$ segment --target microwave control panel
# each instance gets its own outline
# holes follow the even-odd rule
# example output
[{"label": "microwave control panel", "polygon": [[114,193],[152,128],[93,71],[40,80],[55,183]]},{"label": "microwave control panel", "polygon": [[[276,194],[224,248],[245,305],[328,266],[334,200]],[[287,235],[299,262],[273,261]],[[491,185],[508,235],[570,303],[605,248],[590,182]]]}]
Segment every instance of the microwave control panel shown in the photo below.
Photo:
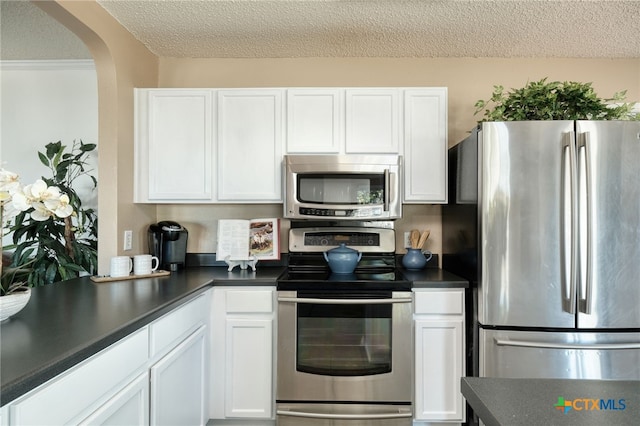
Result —
[{"label": "microwave control panel", "polygon": [[382,207],[372,207],[357,209],[332,209],[310,208],[301,207],[299,210],[299,215],[311,216],[334,217],[338,218],[341,217],[364,217],[362,218],[371,217],[382,216],[383,211]]}]

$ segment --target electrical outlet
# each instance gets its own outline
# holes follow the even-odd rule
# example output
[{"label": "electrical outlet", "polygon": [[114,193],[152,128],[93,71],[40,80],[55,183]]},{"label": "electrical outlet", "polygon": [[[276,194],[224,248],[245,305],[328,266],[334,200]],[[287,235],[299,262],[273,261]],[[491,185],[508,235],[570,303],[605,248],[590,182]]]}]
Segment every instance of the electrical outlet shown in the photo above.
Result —
[{"label": "electrical outlet", "polygon": [[125,230],[124,233],[124,243],[123,250],[127,251],[132,249],[132,241],[133,237],[132,230]]},{"label": "electrical outlet", "polygon": [[408,232],[404,232],[404,248],[409,248],[411,247],[411,243],[410,238],[411,233],[410,231]]}]

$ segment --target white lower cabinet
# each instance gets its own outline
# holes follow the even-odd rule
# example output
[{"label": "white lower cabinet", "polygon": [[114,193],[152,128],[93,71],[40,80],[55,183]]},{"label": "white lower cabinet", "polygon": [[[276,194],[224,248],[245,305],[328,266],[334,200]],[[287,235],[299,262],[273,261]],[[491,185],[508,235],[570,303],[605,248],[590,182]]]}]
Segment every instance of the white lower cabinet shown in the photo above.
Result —
[{"label": "white lower cabinet", "polygon": [[23,397],[9,406],[10,425],[48,425],[77,424],[104,405],[130,383],[131,378],[143,371],[148,359],[148,327],[144,328],[107,348],[75,367],[59,375]]},{"label": "white lower cabinet", "polygon": [[204,425],[209,418],[205,414],[207,408],[206,395],[206,326],[201,326],[183,342],[152,366],[150,371],[151,395],[150,403],[151,409],[150,419],[152,425]]},{"label": "white lower cabinet", "polygon": [[445,290],[441,289],[415,289],[414,294],[415,382],[415,420],[417,424],[445,422],[450,423],[461,423],[465,421],[465,401],[460,391],[460,378],[465,375],[464,304],[464,289]]},{"label": "white lower cabinet", "polygon": [[205,425],[208,419],[207,414],[208,391],[207,386],[209,296],[206,292],[162,317],[101,351],[88,359],[52,379],[2,408],[2,425],[126,425]]},{"label": "white lower cabinet", "polygon": [[275,368],[274,355],[275,287],[215,287],[213,291],[211,339],[212,344],[211,371],[211,402],[210,411],[212,419],[273,419],[275,410],[274,375]]},{"label": "white lower cabinet", "polygon": [[83,425],[144,425],[149,424],[149,374],[145,371],[119,392],[106,403],[79,424]]}]

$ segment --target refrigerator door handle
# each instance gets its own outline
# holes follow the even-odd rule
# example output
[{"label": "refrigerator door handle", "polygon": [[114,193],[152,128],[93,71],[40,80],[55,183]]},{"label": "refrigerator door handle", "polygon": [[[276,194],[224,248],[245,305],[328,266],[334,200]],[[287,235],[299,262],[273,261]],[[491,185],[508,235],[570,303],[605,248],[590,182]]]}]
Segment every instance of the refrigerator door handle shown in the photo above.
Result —
[{"label": "refrigerator door handle", "polygon": [[589,165],[589,149],[588,147],[590,134],[588,131],[578,134],[577,145],[578,178],[579,224],[579,233],[582,237],[580,241],[580,246],[581,260],[586,261],[586,265],[581,265],[581,272],[579,282],[580,287],[578,303],[578,311],[587,314],[591,314],[592,277],[593,255],[592,256],[593,236],[591,201],[592,182],[590,178],[591,172]]},{"label": "refrigerator door handle", "polygon": [[640,349],[640,342],[626,342],[614,343],[592,344],[552,343],[533,341],[494,339],[497,346],[527,347],[553,349],[571,349],[586,350],[635,349]]},{"label": "refrigerator door handle", "polygon": [[578,256],[577,193],[577,164],[574,132],[565,132],[562,139],[562,182],[563,214],[561,224],[561,243],[563,260],[562,261],[562,281],[561,285],[562,297],[562,310],[571,314],[576,314],[576,302],[577,294],[576,287],[578,271]]}]

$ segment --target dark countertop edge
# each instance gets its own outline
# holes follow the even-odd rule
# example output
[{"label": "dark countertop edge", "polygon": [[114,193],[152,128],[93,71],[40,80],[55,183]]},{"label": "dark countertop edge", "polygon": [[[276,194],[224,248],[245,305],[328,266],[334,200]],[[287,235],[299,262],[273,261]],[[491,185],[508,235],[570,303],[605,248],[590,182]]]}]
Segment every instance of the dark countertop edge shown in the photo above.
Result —
[{"label": "dark countertop edge", "polygon": [[[254,272],[250,270],[243,271],[236,268],[232,271],[224,271],[224,267],[214,267],[217,271],[211,278],[192,290],[169,302],[158,306],[144,314],[126,323],[109,333],[99,336],[83,345],[55,358],[16,380],[4,383],[0,392],[0,406],[4,406],[87,359],[132,333],[147,325],[163,315],[194,298],[211,287],[222,286],[235,286],[240,284],[244,286],[255,286],[276,285],[276,280],[280,273],[272,275],[275,277],[256,277]],[[468,282],[446,271],[436,268],[429,267],[421,271],[405,271],[416,274],[413,288],[468,288]],[[263,265],[258,264],[257,270],[271,269],[275,267],[283,267],[279,264]]]},{"label": "dark countertop edge", "polygon": [[[531,379],[520,378],[461,377],[460,382],[460,389],[467,402],[486,426],[527,425],[532,424],[600,425],[604,424],[631,425],[637,424],[637,404],[640,399],[640,380],[600,380],[596,379],[540,378]],[[626,409],[612,408],[608,410],[590,410],[574,412],[572,417],[558,417],[558,413],[551,408],[559,396],[568,399],[603,398],[616,400],[621,397],[628,400]],[[585,415],[580,418],[575,414]]]},{"label": "dark countertop edge", "polygon": [[483,402],[481,398],[472,387],[466,377],[461,377],[461,392],[466,399],[467,402],[485,425],[486,426],[500,426],[500,424],[487,405]]},{"label": "dark countertop edge", "polygon": [[2,390],[0,394],[0,406],[4,406],[62,373],[95,355],[118,341],[149,324],[155,320],[179,306],[195,298],[214,284],[212,279],[199,287],[168,303],[159,306],[144,315],[130,321],[119,328],[105,335],[100,336],[84,345],[54,359],[47,364],[33,370],[29,374],[11,382],[3,383]]}]

